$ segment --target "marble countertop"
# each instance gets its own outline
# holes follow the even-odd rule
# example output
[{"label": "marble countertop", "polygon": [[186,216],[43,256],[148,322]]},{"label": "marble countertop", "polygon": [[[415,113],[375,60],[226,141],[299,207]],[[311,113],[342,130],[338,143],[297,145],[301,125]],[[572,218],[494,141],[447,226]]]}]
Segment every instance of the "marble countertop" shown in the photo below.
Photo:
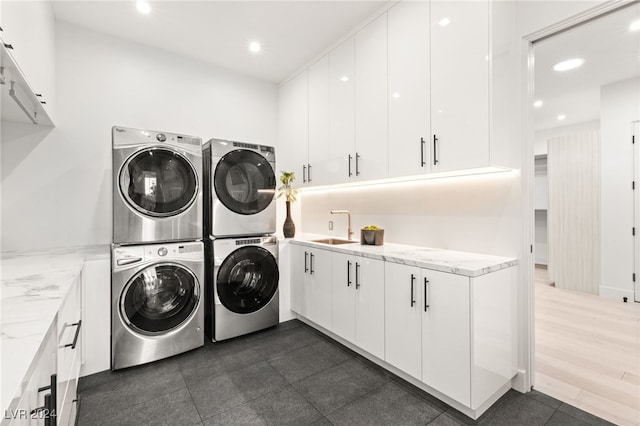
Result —
[{"label": "marble countertop", "polygon": [[380,246],[362,245],[357,241],[348,244],[332,245],[313,242],[312,240],[331,237],[319,235],[303,235],[293,239],[289,243],[305,246],[324,249],[340,253],[354,255],[440,271],[471,277],[475,277],[517,265],[517,258],[506,257],[466,252],[424,247],[390,243],[386,243]]},{"label": "marble countertop", "polygon": [[22,393],[24,379],[28,374],[34,360],[39,357],[39,349],[69,289],[80,276],[86,260],[110,258],[109,244],[98,246],[76,247],[34,251],[17,251],[0,253],[0,352],[1,402],[3,411],[18,403],[16,397]]}]

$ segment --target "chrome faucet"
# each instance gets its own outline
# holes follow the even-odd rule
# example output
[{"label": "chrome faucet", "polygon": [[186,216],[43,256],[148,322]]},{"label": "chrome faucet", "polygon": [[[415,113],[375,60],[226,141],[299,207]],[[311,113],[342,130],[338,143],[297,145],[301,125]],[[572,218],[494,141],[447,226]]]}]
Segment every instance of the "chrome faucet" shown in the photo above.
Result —
[{"label": "chrome faucet", "polygon": [[351,212],[347,210],[333,210],[329,213],[334,214],[347,214],[348,216],[348,235],[347,240],[351,240],[354,233],[353,233],[351,225]]}]

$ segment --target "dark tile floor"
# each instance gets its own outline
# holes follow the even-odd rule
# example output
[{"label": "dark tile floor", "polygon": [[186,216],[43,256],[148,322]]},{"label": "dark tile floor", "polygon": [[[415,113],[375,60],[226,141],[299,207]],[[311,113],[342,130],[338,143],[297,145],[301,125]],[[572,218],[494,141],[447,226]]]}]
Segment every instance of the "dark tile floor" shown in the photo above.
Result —
[{"label": "dark tile floor", "polygon": [[116,372],[104,372],[82,378],[79,384],[80,407],[77,424],[90,426],[109,425],[202,425],[437,425],[444,426],[467,425],[602,425],[610,423],[535,391],[525,395],[511,390],[477,421],[473,421],[459,412],[299,321],[293,320],[267,330],[220,343],[208,343],[202,348],[165,360]]}]

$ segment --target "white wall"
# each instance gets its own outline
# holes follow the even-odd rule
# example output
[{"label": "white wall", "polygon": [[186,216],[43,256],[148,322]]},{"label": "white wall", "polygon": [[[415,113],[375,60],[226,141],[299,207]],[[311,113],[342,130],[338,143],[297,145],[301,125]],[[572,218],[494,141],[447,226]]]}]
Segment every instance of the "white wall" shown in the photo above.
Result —
[{"label": "white wall", "polygon": [[617,298],[628,297],[631,302],[634,298],[632,275],[634,268],[634,241],[631,231],[633,225],[633,192],[630,185],[634,178],[633,167],[632,122],[640,119],[640,79],[632,79],[603,86],[601,90],[601,203],[602,207],[601,214],[602,225],[601,232],[602,245],[601,256],[601,278],[600,295]]},{"label": "white wall", "polygon": [[[518,172],[470,176],[317,191],[305,191],[303,195],[302,212],[304,232],[316,233],[346,237],[347,221],[345,215],[330,215],[330,209],[349,209],[352,213],[352,225],[356,238],[359,237],[359,229],[367,225],[374,224],[385,228],[385,242],[390,242],[509,256],[519,256],[518,238],[521,225],[519,215],[519,198],[513,195],[519,193],[520,177]],[[331,219],[334,223],[334,231],[328,230],[328,223]]]},{"label": "white wall", "polygon": [[277,86],[173,54],[122,40],[63,23],[57,22],[56,37],[56,57],[57,95],[56,128],[52,130],[6,122],[2,126],[2,250],[26,249],[110,243],[112,234],[111,193],[111,127],[115,125],[173,132],[199,136],[206,140],[213,137],[233,139],[270,145],[276,144],[277,104]]}]

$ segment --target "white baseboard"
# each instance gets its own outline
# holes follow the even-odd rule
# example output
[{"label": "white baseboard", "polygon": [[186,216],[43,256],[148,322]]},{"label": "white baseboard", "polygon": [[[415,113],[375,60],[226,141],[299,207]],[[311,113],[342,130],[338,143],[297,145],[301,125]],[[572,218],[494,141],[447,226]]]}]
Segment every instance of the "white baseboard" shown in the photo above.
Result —
[{"label": "white baseboard", "polygon": [[515,390],[516,390],[522,393],[526,393],[530,391],[531,390],[527,388],[526,383],[526,372],[527,371],[519,369],[521,370],[517,370],[517,372],[516,376],[512,379],[511,383],[511,387]]},{"label": "white baseboard", "polygon": [[599,294],[600,296],[609,298],[616,299],[622,302],[624,297],[627,297],[627,301],[630,303],[634,301],[634,290],[626,290],[613,287],[601,286],[599,288]]}]

